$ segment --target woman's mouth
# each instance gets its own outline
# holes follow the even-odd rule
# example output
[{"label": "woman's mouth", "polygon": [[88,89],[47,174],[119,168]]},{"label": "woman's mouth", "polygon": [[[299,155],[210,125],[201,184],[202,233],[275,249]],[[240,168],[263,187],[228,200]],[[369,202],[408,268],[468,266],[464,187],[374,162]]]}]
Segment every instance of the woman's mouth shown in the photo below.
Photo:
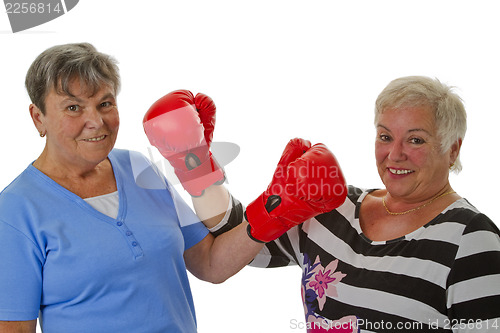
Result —
[{"label": "woman's mouth", "polygon": [[388,168],[388,170],[391,174],[398,175],[405,175],[410,174],[414,172],[414,170],[406,169],[402,169]]},{"label": "woman's mouth", "polygon": [[105,139],[107,135],[103,135],[101,136],[92,138],[84,139],[83,140],[83,141],[88,142],[96,142],[101,141]]}]

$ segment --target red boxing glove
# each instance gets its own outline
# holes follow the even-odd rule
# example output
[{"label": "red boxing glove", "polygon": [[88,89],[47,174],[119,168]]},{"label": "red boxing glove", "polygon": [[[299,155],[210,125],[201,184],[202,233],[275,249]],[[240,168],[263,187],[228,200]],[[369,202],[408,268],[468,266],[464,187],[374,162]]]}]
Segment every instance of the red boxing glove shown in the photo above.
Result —
[{"label": "red boxing glove", "polygon": [[328,212],[338,207],[344,202],[347,195],[347,188],[344,177],[335,157],[323,143],[312,146],[309,141],[297,138],[291,140],[286,147],[279,162],[271,182],[266,191],[246,207],[245,217],[249,224],[247,231],[251,238],[260,242],[268,242],[277,238],[293,227],[302,223],[306,220],[322,213]]},{"label": "red boxing glove", "polygon": [[192,196],[199,196],[203,194],[203,190],[216,183],[222,183],[225,178],[224,173],[211,154],[210,149],[215,123],[216,108],[212,98],[200,93],[195,96],[189,90],[176,90],[164,96],[154,103],[146,113],[143,120],[144,129],[149,140],[170,163],[183,186]]}]

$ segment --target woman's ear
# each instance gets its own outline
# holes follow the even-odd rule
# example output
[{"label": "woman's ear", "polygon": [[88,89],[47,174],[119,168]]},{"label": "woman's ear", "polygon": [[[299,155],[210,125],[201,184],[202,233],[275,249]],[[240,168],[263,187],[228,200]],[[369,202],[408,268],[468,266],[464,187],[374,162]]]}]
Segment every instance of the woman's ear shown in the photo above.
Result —
[{"label": "woman's ear", "polygon": [[42,137],[46,135],[46,130],[44,124],[44,115],[42,111],[34,104],[30,104],[29,109],[30,115],[35,126]]},{"label": "woman's ear", "polygon": [[453,165],[458,157],[461,147],[462,143],[462,139],[458,139],[455,143],[452,144],[450,151],[450,161]]}]

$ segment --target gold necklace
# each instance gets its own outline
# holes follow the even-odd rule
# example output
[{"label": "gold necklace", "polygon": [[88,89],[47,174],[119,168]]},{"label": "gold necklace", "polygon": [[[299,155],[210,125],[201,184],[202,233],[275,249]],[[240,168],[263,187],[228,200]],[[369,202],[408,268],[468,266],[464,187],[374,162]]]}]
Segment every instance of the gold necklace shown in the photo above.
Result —
[{"label": "gold necklace", "polygon": [[444,193],[435,197],[426,203],[422,205],[412,209],[402,212],[393,212],[389,210],[386,204],[385,199],[385,198],[387,195],[382,198],[382,202],[384,207],[388,214],[393,215],[404,215],[420,209],[425,207],[433,202],[439,198],[456,192],[454,191],[451,191]]}]

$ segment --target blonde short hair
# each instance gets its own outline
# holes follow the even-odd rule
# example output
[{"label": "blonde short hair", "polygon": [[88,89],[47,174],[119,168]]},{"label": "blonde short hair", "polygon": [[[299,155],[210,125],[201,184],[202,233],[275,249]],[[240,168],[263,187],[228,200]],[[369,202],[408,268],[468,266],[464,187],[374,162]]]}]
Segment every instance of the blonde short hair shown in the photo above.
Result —
[{"label": "blonde short hair", "polygon": [[[397,108],[405,106],[429,106],[433,109],[438,133],[441,143],[441,148],[442,152],[448,151],[455,142],[464,139],[467,127],[466,117],[466,112],[461,98],[453,91],[453,87],[449,87],[438,80],[423,76],[410,76],[398,78],[390,82],[379,95],[375,104],[375,122],[377,122],[379,115],[389,108]],[[462,170],[462,165],[460,161],[460,156],[457,156],[456,163],[449,169],[458,173]]]}]

